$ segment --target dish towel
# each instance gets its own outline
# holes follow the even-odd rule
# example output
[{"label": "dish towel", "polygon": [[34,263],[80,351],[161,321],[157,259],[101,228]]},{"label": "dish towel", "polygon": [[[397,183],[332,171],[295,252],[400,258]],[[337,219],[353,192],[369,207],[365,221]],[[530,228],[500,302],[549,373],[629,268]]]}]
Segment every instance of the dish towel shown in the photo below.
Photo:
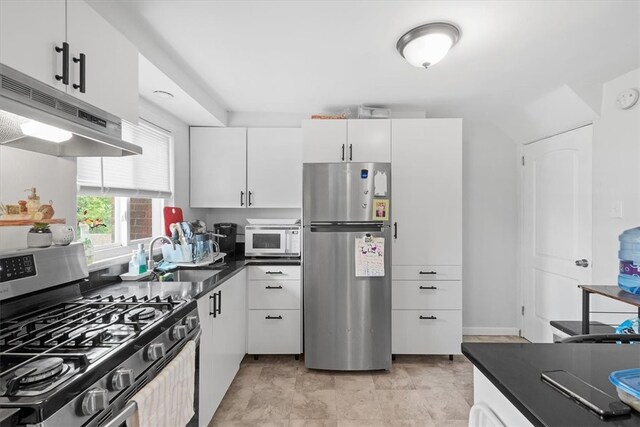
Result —
[{"label": "dish towel", "polygon": [[189,341],[184,348],[154,379],[130,399],[137,403],[137,411],[127,421],[127,427],[174,427],[185,426],[194,415],[195,369],[195,357],[196,347],[194,341]]}]

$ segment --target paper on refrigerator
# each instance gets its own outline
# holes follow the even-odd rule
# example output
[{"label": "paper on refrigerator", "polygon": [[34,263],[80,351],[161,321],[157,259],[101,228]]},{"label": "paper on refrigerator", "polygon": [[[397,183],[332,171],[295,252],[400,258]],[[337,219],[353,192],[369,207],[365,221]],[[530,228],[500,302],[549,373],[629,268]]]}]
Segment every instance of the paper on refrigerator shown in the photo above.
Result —
[{"label": "paper on refrigerator", "polygon": [[367,237],[355,239],[355,277],[381,277],[385,276],[384,254],[384,237],[373,237],[367,236]]}]

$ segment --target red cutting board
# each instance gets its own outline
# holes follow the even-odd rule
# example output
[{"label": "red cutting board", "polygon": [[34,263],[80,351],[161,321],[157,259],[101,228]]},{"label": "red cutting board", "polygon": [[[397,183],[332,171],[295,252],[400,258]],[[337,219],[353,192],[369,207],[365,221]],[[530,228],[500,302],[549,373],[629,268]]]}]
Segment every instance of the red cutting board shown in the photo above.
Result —
[{"label": "red cutting board", "polygon": [[171,237],[172,234],[169,228],[171,224],[183,222],[183,213],[180,207],[163,207],[164,227],[164,231],[166,236]]}]

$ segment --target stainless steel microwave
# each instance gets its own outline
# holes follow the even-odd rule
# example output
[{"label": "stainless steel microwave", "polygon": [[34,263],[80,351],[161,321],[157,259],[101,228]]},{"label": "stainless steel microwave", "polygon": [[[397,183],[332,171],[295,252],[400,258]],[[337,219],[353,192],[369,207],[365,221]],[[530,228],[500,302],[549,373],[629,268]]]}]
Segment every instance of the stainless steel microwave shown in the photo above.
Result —
[{"label": "stainless steel microwave", "polygon": [[281,225],[283,224],[269,225],[262,224],[260,225],[247,225],[245,228],[245,256],[252,257],[299,257],[301,250],[301,229],[300,225]]}]

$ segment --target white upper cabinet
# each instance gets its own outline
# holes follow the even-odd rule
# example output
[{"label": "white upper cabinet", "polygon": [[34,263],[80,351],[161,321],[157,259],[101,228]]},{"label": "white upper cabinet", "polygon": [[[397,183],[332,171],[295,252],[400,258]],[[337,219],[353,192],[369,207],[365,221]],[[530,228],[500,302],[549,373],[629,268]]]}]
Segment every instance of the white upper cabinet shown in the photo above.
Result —
[{"label": "white upper cabinet", "polygon": [[391,120],[378,119],[365,119],[361,120],[347,120],[348,127],[347,132],[348,147],[346,156],[348,161],[359,162],[391,162]]},{"label": "white upper cabinet", "polygon": [[393,199],[392,220],[396,228],[392,256],[394,266],[403,265],[419,266],[426,265],[444,266],[462,265],[462,119],[399,119],[392,122],[392,140],[393,176],[392,183]]},{"label": "white upper cabinet", "polygon": [[347,120],[304,120],[302,123],[303,141],[303,163],[325,163],[345,161],[346,157],[347,143]]},{"label": "white upper cabinet", "polygon": [[303,162],[308,163],[355,162],[391,162],[391,120],[382,120],[364,119],[362,120],[305,120],[302,125],[303,133]]},{"label": "white upper cabinet", "polygon": [[54,77],[62,74],[63,55],[55,50],[56,46],[61,48],[66,40],[65,33],[65,0],[1,0],[0,5],[0,63],[7,65],[44,83],[64,91],[66,86]]},{"label": "white upper cabinet", "polygon": [[[67,89],[68,93],[88,103],[133,123],[138,123],[138,52],[136,47],[131,43],[84,1],[67,1],[67,33],[70,49],[70,83]],[[83,59],[84,61],[84,93],[81,87]]]},{"label": "white upper cabinet", "polygon": [[254,128],[247,131],[247,205],[251,208],[267,208],[271,207],[292,208],[300,208],[302,203],[302,134],[301,129],[291,128]]},{"label": "white upper cabinet", "polygon": [[[0,5],[0,62],[21,72],[121,118],[134,123],[138,122],[138,53],[136,47],[114,28],[84,1],[44,0],[1,0]],[[62,73],[66,63],[69,73]],[[62,51],[66,43],[68,55]],[[80,86],[84,79],[84,88]],[[80,72],[84,65],[84,73]]]},{"label": "white upper cabinet", "polygon": [[221,128],[195,127],[190,129],[190,207],[222,207],[231,208],[244,207],[246,203],[246,128]]}]

